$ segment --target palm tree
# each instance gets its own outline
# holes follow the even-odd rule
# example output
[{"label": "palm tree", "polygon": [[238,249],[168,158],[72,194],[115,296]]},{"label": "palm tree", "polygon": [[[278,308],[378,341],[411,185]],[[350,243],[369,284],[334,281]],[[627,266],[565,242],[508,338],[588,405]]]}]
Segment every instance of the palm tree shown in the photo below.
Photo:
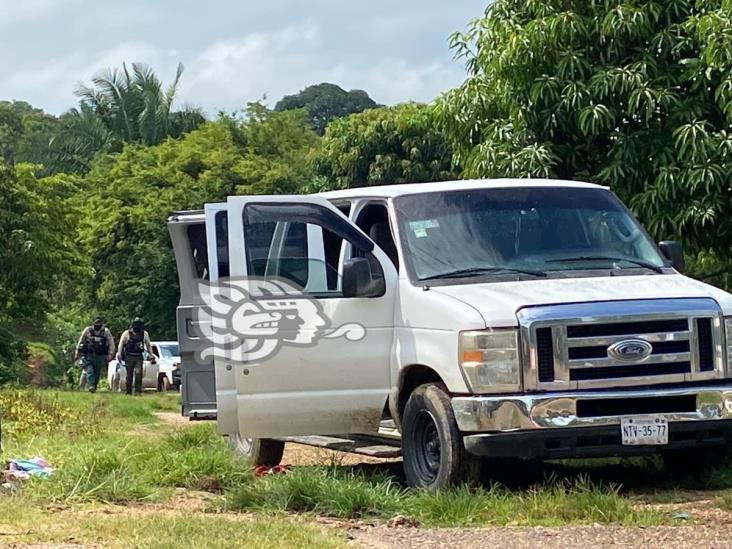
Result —
[{"label": "palm tree", "polygon": [[110,152],[119,148],[119,143],[98,114],[87,105],[81,104],[79,109],[72,109],[60,117],[60,130],[50,139],[43,162],[47,173],[65,172],[70,173],[84,173],[89,170],[91,161],[99,151]]},{"label": "palm tree", "polygon": [[150,67],[139,63],[133,63],[130,70],[124,62],[121,69],[112,68],[94,77],[90,86],[82,85],[75,91],[81,102],[78,109],[73,109],[64,116],[63,128],[51,143],[51,160],[58,169],[71,169],[75,171],[86,171],[95,154],[101,151],[110,151],[120,147],[121,143],[140,143],[146,145],[155,145],[170,137],[176,138],[196,128],[205,121],[200,109],[184,105],[182,110],[173,111],[174,100],[184,68],[182,64],[178,65],[173,83],[166,89]]}]

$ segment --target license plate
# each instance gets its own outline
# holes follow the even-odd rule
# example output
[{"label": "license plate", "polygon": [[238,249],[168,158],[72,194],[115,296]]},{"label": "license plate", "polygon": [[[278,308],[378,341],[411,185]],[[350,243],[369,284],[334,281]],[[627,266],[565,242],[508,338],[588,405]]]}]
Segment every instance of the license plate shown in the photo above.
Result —
[{"label": "license plate", "polygon": [[668,421],[665,416],[653,415],[645,416],[621,417],[621,427],[622,445],[663,445],[668,444]]}]

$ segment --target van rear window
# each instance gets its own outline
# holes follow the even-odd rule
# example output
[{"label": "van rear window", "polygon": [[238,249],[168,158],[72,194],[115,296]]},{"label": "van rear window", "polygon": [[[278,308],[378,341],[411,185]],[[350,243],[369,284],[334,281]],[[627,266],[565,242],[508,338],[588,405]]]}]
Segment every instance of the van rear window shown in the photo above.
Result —
[{"label": "van rear window", "polygon": [[191,224],[187,229],[187,234],[196,274],[199,279],[205,280],[209,280],[207,245],[205,227],[204,223]]}]

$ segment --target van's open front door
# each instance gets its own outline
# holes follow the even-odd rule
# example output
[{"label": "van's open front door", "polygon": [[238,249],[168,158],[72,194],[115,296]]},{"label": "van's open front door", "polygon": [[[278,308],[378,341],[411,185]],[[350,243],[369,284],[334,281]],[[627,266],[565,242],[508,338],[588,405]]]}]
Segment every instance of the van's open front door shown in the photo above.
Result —
[{"label": "van's open front door", "polygon": [[[207,241],[209,253],[209,275],[212,291],[216,292],[219,288],[218,281],[228,279],[229,273],[228,211],[226,203],[206,204],[204,208]],[[223,435],[230,435],[238,433],[235,374],[226,360],[221,356],[214,355],[214,374],[218,432]]]},{"label": "van's open front door", "polygon": [[199,283],[210,278],[205,216],[203,211],[174,213],[168,220],[168,226],[175,255],[181,294],[179,305],[176,312],[178,337],[181,360],[181,380],[182,414],[193,419],[216,419],[216,388],[213,360],[200,360],[200,350],[208,343],[196,321],[196,310],[204,304],[199,291]]},{"label": "van's open front door", "polygon": [[[225,317],[223,324],[232,332],[227,353],[235,359],[228,362],[235,379],[239,432],[240,437],[267,438],[301,435],[376,432],[390,387],[390,359],[393,341],[394,307],[397,289],[397,273],[389,259],[369,238],[323,198],[311,196],[254,196],[228,198],[228,221],[231,277],[230,282],[230,300],[218,312]],[[341,252],[346,242],[362,257],[343,260]]]}]

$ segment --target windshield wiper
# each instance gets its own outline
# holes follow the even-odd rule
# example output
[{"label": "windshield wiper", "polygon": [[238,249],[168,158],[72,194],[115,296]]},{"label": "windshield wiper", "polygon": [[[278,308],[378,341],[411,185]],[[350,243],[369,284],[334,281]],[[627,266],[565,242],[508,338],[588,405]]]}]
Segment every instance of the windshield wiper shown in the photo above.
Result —
[{"label": "windshield wiper", "polygon": [[663,268],[644,261],[629,258],[605,256],[578,256],[574,257],[571,257],[547,260],[546,263],[576,262],[585,261],[605,260],[610,261],[625,261],[654,271],[661,274],[664,273]]},{"label": "windshield wiper", "polygon": [[447,278],[456,278],[480,276],[485,274],[506,273],[512,273],[525,274],[543,278],[547,276],[546,272],[534,270],[519,269],[504,267],[471,267],[424,277],[419,280],[423,281]]}]

